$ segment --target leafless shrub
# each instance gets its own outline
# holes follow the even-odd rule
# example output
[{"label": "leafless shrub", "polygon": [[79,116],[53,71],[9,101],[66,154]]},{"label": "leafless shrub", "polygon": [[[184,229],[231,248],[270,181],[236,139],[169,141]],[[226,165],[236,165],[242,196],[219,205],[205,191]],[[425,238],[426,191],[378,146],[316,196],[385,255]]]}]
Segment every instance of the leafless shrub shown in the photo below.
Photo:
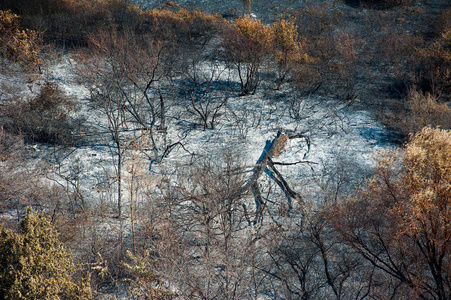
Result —
[{"label": "leafless shrub", "polygon": [[[192,113],[196,115],[200,118],[204,130],[207,129],[214,129],[217,118],[226,104],[228,99],[228,91],[220,83],[222,74],[225,70],[219,64],[212,62],[211,63],[199,57],[200,58],[192,58],[191,63],[187,70],[185,77],[185,85],[182,90],[185,90],[191,104]],[[202,69],[207,66],[207,70]]]},{"label": "leafless shrub", "polygon": [[327,222],[321,211],[308,210],[306,214],[301,217],[304,221],[298,222],[289,219],[279,222],[275,221],[265,235],[267,261],[263,268],[285,299],[297,299],[308,298],[317,299],[321,298],[334,299],[347,299],[357,297],[360,293],[364,294],[374,287],[363,280],[361,265],[362,261],[358,256],[352,254],[335,241],[335,234]]},{"label": "leafless shrub", "polygon": [[261,122],[264,117],[264,113],[260,110],[244,105],[238,109],[233,109],[229,107],[228,111],[234,124],[236,125],[235,128],[237,130],[238,136],[242,141],[246,141],[249,131],[253,128],[257,128]]},{"label": "leafless shrub", "polygon": [[154,160],[160,160],[165,153],[166,139],[162,138],[164,145],[157,144],[156,130],[157,126],[164,137],[165,133],[166,99],[163,93],[159,88],[160,81],[167,75],[167,70],[162,60],[166,53],[164,45],[149,35],[137,36],[131,31],[124,32],[104,30],[97,35],[90,36],[90,45],[89,54],[82,53],[78,57],[77,72],[80,82],[88,88],[91,94],[91,102],[94,107],[100,110],[107,120],[108,124],[108,134],[112,141],[112,152],[114,165],[116,169],[115,180],[117,184],[117,210],[119,217],[122,213],[122,169],[125,153],[130,143],[144,135],[150,135],[152,143],[151,148],[154,154]]},{"label": "leafless shrub", "polygon": [[69,198],[63,187],[48,179],[51,177],[52,171],[51,167],[43,161],[37,161],[34,166],[28,166],[26,160],[28,154],[21,138],[10,134],[0,128],[0,163],[2,171],[0,174],[0,211],[3,216],[8,216],[13,219],[19,220],[26,207],[31,206],[40,211],[45,211],[51,218],[52,222],[60,232],[62,241],[66,242],[73,239],[77,231],[73,225],[76,218],[70,208]]},{"label": "leafless shrub", "polygon": [[[156,261],[155,270],[162,278],[174,285],[174,289],[179,296],[190,298],[195,297],[233,299],[242,298],[247,294],[246,287],[250,282],[249,257],[253,256],[253,242],[244,229],[247,225],[242,205],[244,200],[240,195],[239,190],[243,183],[239,161],[236,155],[226,154],[225,159],[220,161],[217,159],[200,162],[184,172],[179,168],[180,178],[174,186],[169,186],[165,197],[171,207],[167,226],[161,228],[162,236],[155,241]],[[164,236],[170,232],[171,236]]]},{"label": "leafless shrub", "polygon": [[300,121],[309,118],[311,115],[311,110],[314,106],[310,103],[310,101],[309,97],[302,97],[298,95],[295,91],[292,95],[291,99],[289,101],[289,110],[288,110],[290,117],[297,121]]}]

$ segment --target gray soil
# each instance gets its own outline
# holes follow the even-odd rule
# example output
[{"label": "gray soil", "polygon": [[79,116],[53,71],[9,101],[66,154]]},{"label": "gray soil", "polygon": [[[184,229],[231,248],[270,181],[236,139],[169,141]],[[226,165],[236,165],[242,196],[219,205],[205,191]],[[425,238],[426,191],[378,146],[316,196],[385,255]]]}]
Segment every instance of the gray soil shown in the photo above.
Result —
[{"label": "gray soil", "polygon": [[[385,119],[383,115],[387,110],[399,113],[408,90],[412,85],[411,76],[407,59],[398,66],[401,76],[392,74],[393,69],[378,57],[378,53],[385,52],[377,47],[384,48],[383,42],[379,43],[377,36],[381,33],[381,24],[376,24],[379,17],[387,17],[392,23],[388,25],[395,32],[403,32],[416,37],[420,37],[427,41],[434,38],[439,17],[442,12],[451,8],[451,0],[412,0],[409,4],[388,8],[377,4],[370,7],[361,5],[361,0],[333,0],[325,2],[332,3],[328,11],[338,11],[342,16],[339,23],[335,25],[334,34],[338,32],[348,32],[359,38],[358,61],[352,80],[354,84],[352,94],[355,100],[352,106],[355,110],[362,110],[370,112],[377,120]],[[217,13],[228,19],[244,15],[249,13],[249,1],[239,0],[218,1],[214,0],[128,0],[145,9],[168,7],[181,7],[200,10],[210,13]],[[252,0],[251,8],[252,15],[265,23],[270,23],[276,20],[281,15],[290,15],[304,8],[309,8],[326,1],[316,0],[289,0],[285,1],[267,0]],[[321,90],[323,96],[337,97],[341,84],[335,85],[326,84],[327,87]],[[403,137],[394,134],[393,141],[402,141]],[[376,49],[375,53],[368,55],[367,49]],[[305,24],[307,29],[310,24]],[[385,1],[380,0],[379,4]]]}]

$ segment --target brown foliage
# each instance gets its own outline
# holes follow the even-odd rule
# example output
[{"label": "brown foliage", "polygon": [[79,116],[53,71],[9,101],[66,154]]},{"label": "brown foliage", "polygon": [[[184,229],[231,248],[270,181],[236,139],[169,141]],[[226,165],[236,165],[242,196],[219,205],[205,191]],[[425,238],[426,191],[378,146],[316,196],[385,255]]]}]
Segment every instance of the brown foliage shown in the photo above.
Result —
[{"label": "brown foliage", "polygon": [[412,88],[404,102],[396,104],[392,107],[388,105],[385,107],[386,111],[382,117],[382,121],[388,126],[403,134],[406,138],[410,134],[414,134],[418,132],[425,126],[438,127],[445,129],[451,129],[451,108],[446,104],[439,101],[438,97],[428,93],[424,94]]},{"label": "brown foliage", "polygon": [[170,41],[174,41],[184,46],[197,46],[203,47],[212,37],[218,30],[221,20],[220,15],[214,15],[194,10],[181,8],[175,11],[167,9],[154,9],[150,10],[145,13],[146,24],[144,25],[144,29],[148,31],[153,32],[155,37],[162,40]]},{"label": "brown foliage", "polygon": [[298,27],[295,23],[295,19],[286,20],[285,18],[280,18],[278,21],[272,24],[272,28],[274,32],[274,38],[273,45],[274,59],[277,65],[278,80],[277,87],[280,90],[281,85],[288,75],[293,72],[294,69],[299,68],[299,64],[306,62],[310,62],[311,58],[306,54],[306,41],[299,36],[298,31]]},{"label": "brown foliage", "polygon": [[37,70],[41,63],[39,56],[41,49],[41,40],[38,32],[33,30],[21,30],[19,25],[20,21],[20,17],[19,16],[8,11],[0,11],[0,55],[10,60],[21,63],[27,67],[32,71]]},{"label": "brown foliage", "polygon": [[271,54],[274,33],[272,27],[265,25],[260,20],[254,20],[248,17],[244,17],[236,20],[235,22],[224,27],[223,34],[223,45],[225,49],[225,53],[226,59],[237,67],[241,85],[241,95],[254,94],[261,81],[261,70]]},{"label": "brown foliage", "polygon": [[320,86],[328,93],[333,93],[341,97],[348,98],[353,97],[353,89],[356,81],[357,57],[361,48],[361,42],[359,36],[352,30],[338,30],[346,24],[343,12],[335,8],[332,3],[326,2],[322,2],[314,5],[311,4],[296,12],[295,16],[299,35],[304,40],[303,45],[303,50],[307,55],[308,64],[298,64],[295,71],[297,75],[296,79],[300,87],[307,91],[316,91]]},{"label": "brown foliage", "polygon": [[403,152],[388,152],[381,155],[376,170],[376,175],[361,188],[356,195],[337,207],[333,220],[344,241],[378,269],[398,281],[401,288],[398,298],[414,298],[450,299],[451,285],[448,279],[451,272],[450,250],[451,236],[451,172],[449,166],[451,159],[451,132],[427,127],[412,137]]},{"label": "brown foliage", "polygon": [[67,0],[20,0],[16,1],[5,0],[5,3],[0,4],[0,8],[10,9],[22,16],[26,27],[44,31],[44,40],[70,46],[85,46],[88,42],[86,37],[96,33],[104,28],[133,31],[137,33],[153,33],[156,38],[176,44],[181,44],[191,46],[205,45],[217,30],[220,19],[219,15],[212,15],[198,11],[181,8],[153,9],[145,12],[135,5],[123,0],[98,0],[94,1],[86,0],[79,1]]}]

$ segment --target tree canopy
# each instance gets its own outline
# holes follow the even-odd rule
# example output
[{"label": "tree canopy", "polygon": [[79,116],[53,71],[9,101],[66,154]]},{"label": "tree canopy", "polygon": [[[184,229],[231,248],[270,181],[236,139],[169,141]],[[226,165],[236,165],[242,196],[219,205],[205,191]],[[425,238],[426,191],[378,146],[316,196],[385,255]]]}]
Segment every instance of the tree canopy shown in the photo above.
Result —
[{"label": "tree canopy", "polygon": [[451,272],[451,158],[451,131],[425,127],[422,131],[412,136],[410,141],[402,151],[393,151],[382,154],[378,162],[375,176],[368,180],[355,196],[349,199],[337,211],[334,217],[335,223],[345,242],[360,254],[374,266],[398,281],[400,286],[404,286],[406,291],[403,295],[424,299],[449,299],[451,295],[451,284],[449,280]]}]

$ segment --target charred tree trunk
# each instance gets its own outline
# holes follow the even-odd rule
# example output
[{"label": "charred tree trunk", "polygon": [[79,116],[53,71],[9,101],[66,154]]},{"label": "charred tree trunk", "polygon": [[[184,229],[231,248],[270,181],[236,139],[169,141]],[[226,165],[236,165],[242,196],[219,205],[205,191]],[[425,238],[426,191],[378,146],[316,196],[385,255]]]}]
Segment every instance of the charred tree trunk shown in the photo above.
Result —
[{"label": "charred tree trunk", "polygon": [[[287,198],[289,210],[292,210],[292,199],[298,200],[298,202],[302,202],[300,195],[290,188],[288,184],[281,174],[275,167],[271,157],[277,157],[284,148],[289,137],[284,131],[278,131],[277,135],[272,141],[268,140],[253,170],[253,173],[251,177],[244,186],[241,193],[251,189],[256,205],[256,214],[253,223],[255,224],[262,221],[262,215],[265,203],[263,200],[258,184],[258,180],[264,172],[265,173],[276,182],[279,187],[283,190]],[[249,218],[247,222],[250,222]]]}]

